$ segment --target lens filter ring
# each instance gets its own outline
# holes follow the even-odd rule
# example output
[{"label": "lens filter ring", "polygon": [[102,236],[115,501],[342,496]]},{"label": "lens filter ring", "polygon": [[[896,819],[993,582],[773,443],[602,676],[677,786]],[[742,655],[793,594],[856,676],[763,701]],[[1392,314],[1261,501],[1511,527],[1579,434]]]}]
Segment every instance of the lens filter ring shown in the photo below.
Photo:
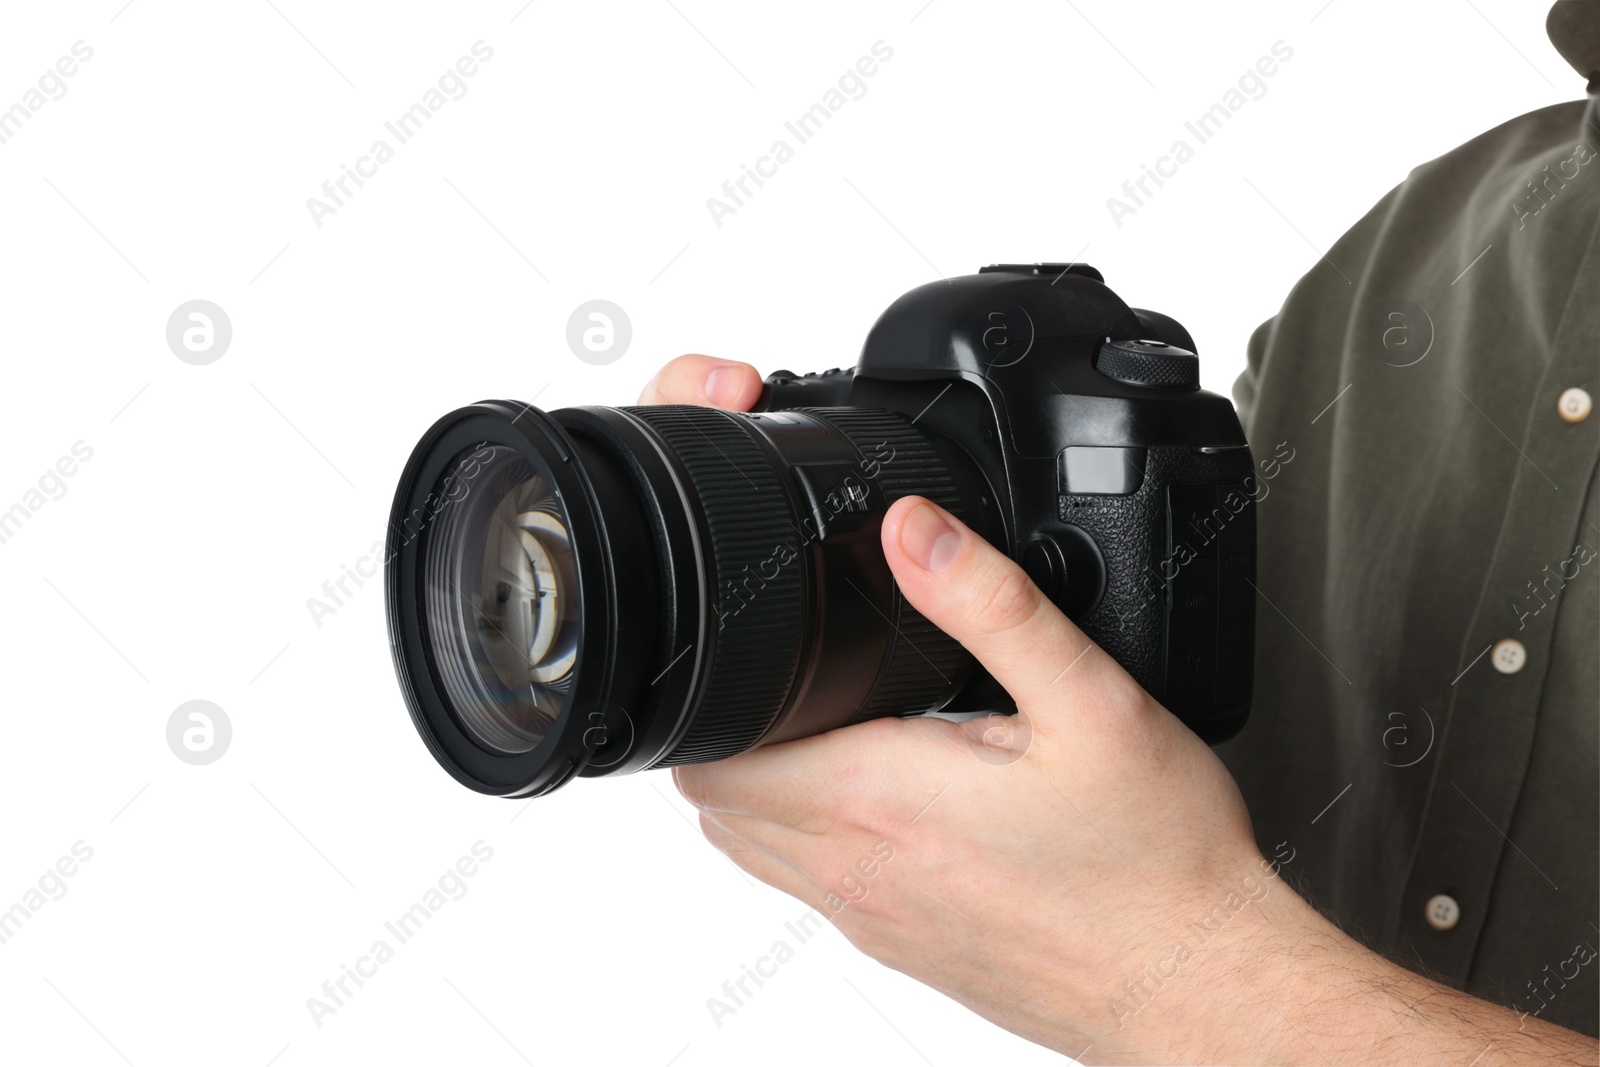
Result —
[{"label": "lens filter ring", "polygon": [[[459,781],[481,792],[504,796],[535,796],[561,784],[584,767],[586,735],[594,725],[571,714],[572,706],[604,707],[614,655],[611,547],[599,516],[589,475],[574,459],[572,442],[552,419],[527,405],[490,401],[457,410],[437,422],[419,442],[402,475],[389,521],[385,581],[392,653],[411,717],[435,758]],[[560,603],[543,612],[536,599],[541,591]]]}]

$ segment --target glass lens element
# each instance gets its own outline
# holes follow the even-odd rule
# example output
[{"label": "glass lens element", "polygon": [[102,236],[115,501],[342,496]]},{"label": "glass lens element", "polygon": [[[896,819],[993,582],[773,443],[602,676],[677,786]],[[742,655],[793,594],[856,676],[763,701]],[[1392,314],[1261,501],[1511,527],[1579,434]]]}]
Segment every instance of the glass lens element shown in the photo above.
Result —
[{"label": "glass lens element", "polygon": [[581,632],[581,606],[568,522],[552,487],[514,449],[487,445],[465,451],[448,466],[432,499],[436,502],[425,552],[425,616],[433,658],[458,721],[477,744],[492,752],[511,755],[532,751],[547,734],[571,700]]}]

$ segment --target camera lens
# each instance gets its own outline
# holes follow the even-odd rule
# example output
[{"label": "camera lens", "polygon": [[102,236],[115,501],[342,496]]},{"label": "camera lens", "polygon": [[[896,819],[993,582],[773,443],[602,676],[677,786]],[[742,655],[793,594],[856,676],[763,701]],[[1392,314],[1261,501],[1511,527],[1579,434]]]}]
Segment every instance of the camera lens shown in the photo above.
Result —
[{"label": "camera lens", "polygon": [[572,408],[549,413],[507,402],[486,402],[446,415],[420,441],[402,477],[391,519],[386,575],[391,643],[412,718],[434,755],[460,782],[505,797],[540,795],[579,775],[594,776],[712,760],[872,718],[944,709],[975,673],[971,656],[903,600],[878,542],[882,516],[896,498],[913,494],[931,498],[995,541],[1001,524],[987,484],[961,450],[889,410],[819,408],[740,414],[696,407]]},{"label": "camera lens", "polygon": [[425,551],[425,616],[443,687],[464,728],[486,749],[508,754],[530,751],[541,741],[571,700],[581,615],[571,542],[563,510],[552,486],[511,448],[495,446],[463,453],[449,466],[440,487],[446,498],[468,464],[479,464],[481,487],[461,506],[444,510]]}]

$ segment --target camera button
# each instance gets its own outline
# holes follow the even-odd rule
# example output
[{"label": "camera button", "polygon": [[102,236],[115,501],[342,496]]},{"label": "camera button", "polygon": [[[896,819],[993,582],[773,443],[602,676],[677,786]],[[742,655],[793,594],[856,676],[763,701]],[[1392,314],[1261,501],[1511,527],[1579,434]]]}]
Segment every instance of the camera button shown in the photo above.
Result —
[{"label": "camera button", "polygon": [[1106,377],[1124,384],[1169,391],[1194,391],[1199,389],[1198,357],[1192,352],[1160,341],[1148,340],[1117,340],[1107,342],[1100,347],[1094,362],[1095,369]]}]

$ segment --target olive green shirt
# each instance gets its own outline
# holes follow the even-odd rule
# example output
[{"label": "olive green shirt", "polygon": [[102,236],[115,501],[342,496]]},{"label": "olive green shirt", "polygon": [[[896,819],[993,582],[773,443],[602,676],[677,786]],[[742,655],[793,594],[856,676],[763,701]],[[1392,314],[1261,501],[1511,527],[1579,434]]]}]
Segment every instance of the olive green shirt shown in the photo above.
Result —
[{"label": "olive green shirt", "polygon": [[1241,736],[1217,749],[1239,781],[1267,855],[1293,850],[1287,877],[1346,930],[1400,963],[1522,1012],[1594,1034],[1600,997],[1600,734],[1600,499],[1600,322],[1600,78],[1585,101],[1550,107],[1510,121],[1414,171],[1331,248],[1254,337],[1234,394],[1258,457],[1286,442],[1294,453],[1260,502],[1256,692],[1252,718]]}]

